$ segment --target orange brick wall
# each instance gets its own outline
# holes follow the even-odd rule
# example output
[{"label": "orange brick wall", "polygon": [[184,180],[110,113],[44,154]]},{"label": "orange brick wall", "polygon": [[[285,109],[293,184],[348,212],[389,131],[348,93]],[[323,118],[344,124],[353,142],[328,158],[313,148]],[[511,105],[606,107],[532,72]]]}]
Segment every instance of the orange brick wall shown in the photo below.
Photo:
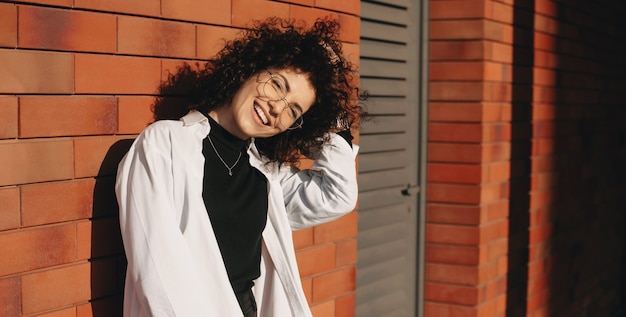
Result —
[{"label": "orange brick wall", "polygon": [[535,0],[534,13],[532,92],[530,178],[527,286],[527,297],[526,315],[531,316],[611,316],[620,304],[623,276],[626,271],[624,259],[626,217],[626,99],[624,95],[626,84],[626,49],[617,43],[626,43],[626,25],[624,19],[626,4],[622,1],[569,1]]},{"label": "orange brick wall", "polygon": [[623,19],[626,8],[621,1],[491,0],[430,0],[430,80],[427,225],[425,315],[431,317],[516,316],[611,316],[619,307],[623,289],[626,195],[626,115],[624,46],[626,30]]},{"label": "orange brick wall", "polygon": [[[313,21],[316,17],[333,16],[342,24],[341,38],[349,56],[358,56],[360,1],[303,0],[281,1],[253,0],[149,0],[136,1],[116,0],[39,0],[0,2],[0,316],[119,316],[125,262],[119,231],[113,185],[116,166],[132,138],[153,120],[150,107],[160,81],[182,61],[196,61],[208,58],[219,49],[219,39],[231,37],[251,20],[273,15]],[[353,213],[334,222],[294,233],[304,287],[315,316],[354,316],[357,214]]]},{"label": "orange brick wall", "polygon": [[505,2],[448,0],[442,1],[430,1],[430,52],[428,180],[426,248],[425,315],[436,317],[504,316],[506,297],[506,283],[508,238],[508,191],[510,171],[512,59],[510,54],[512,42],[512,6]]}]

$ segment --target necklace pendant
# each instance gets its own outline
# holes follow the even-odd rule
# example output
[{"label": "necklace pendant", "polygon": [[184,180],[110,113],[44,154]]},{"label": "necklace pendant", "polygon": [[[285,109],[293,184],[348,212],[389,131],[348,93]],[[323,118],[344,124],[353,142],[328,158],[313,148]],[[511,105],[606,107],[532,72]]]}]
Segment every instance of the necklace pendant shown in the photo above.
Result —
[{"label": "necklace pendant", "polygon": [[232,176],[233,174],[231,170],[228,171],[229,176]]}]

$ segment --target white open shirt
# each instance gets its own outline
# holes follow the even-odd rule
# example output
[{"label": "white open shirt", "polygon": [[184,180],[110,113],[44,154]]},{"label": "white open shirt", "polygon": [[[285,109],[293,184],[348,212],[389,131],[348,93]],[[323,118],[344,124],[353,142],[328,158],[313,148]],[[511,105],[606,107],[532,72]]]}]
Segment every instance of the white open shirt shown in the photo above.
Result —
[{"label": "white open shirt", "polygon": [[[170,120],[157,121],[145,129],[138,137],[119,165],[116,186],[116,193],[119,206],[121,230],[128,262],[124,300],[124,317],[153,316],[243,316],[230,284],[202,196],[204,169],[202,142],[211,129],[207,118],[197,111],[192,111],[178,121]],[[264,230],[260,278],[255,281],[254,292],[260,317],[312,316],[303,292],[295,256],[291,231],[333,220],[353,210],[356,204],[358,193],[355,162],[358,146],[351,147],[338,135],[332,134],[330,140],[310,170],[301,170],[285,165],[267,164],[252,142],[248,150],[251,165],[259,170],[268,178],[268,219]]]}]

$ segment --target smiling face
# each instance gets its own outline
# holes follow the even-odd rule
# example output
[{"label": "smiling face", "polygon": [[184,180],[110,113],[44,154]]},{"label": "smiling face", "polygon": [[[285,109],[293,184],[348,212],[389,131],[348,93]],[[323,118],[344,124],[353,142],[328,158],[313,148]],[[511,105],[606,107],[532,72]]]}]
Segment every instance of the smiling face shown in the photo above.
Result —
[{"label": "smiling face", "polygon": [[260,138],[267,138],[283,132],[292,126],[302,114],[306,113],[315,101],[315,91],[310,82],[308,74],[302,73],[289,69],[271,70],[263,71],[250,77],[235,94],[229,105],[210,111],[209,114],[212,118],[233,135],[244,140],[251,137]]}]

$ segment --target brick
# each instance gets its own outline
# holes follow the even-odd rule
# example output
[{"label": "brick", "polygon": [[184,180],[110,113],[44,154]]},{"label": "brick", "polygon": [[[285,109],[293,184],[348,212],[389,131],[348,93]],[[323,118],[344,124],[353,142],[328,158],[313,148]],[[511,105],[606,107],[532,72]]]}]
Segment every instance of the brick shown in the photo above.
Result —
[{"label": "brick", "polygon": [[13,48],[17,46],[17,9],[14,4],[10,4],[0,3],[0,47],[8,47]]},{"label": "brick", "polygon": [[455,41],[451,40],[449,41],[430,41],[429,46],[429,55],[431,61],[446,60],[482,60],[485,52],[485,44],[481,41]]},{"label": "brick", "polygon": [[357,262],[357,239],[351,239],[349,240],[340,241],[336,243],[336,266],[339,267],[351,265],[355,265]]},{"label": "brick", "polygon": [[429,142],[428,149],[428,162],[449,162],[480,163],[482,160],[482,155],[483,149],[481,145],[477,144],[442,143]]},{"label": "brick", "polygon": [[154,122],[154,115],[152,109],[155,99],[154,97],[142,96],[120,96],[118,99],[118,133],[123,134],[138,134],[147,127],[150,123]]},{"label": "brick", "polygon": [[484,72],[485,62],[473,61],[455,62],[457,61],[443,61],[439,62],[433,62],[429,63],[429,80],[482,80],[484,77]]},{"label": "brick", "polygon": [[508,24],[512,24],[518,21],[514,21],[514,13],[515,9],[510,5],[493,1],[489,1],[491,2],[486,2],[485,15],[487,18]]},{"label": "brick", "polygon": [[230,25],[231,21],[231,0],[163,0],[161,5],[163,17],[172,18],[178,20],[202,22],[214,24]]},{"label": "brick", "polygon": [[75,259],[75,248],[76,232],[75,225],[71,224],[65,225],[7,232],[0,235],[0,249],[3,250],[3,260],[0,266],[0,276],[30,271],[51,266],[69,263]]},{"label": "brick", "polygon": [[335,260],[336,248],[334,244],[325,245],[308,248],[297,251],[296,256],[299,268],[300,276],[303,277],[307,277],[327,271],[331,270],[335,268]]},{"label": "brick", "polygon": [[68,94],[73,92],[74,86],[74,60],[72,54],[65,53],[45,52],[40,52],[16,50],[0,50],[0,60],[3,61],[0,65],[0,93],[51,93]]},{"label": "brick", "polygon": [[292,235],[293,239],[294,247],[297,250],[305,248],[313,245],[314,244],[313,239],[313,228],[307,228],[305,229],[298,230],[296,231],[292,231]]},{"label": "brick", "polygon": [[88,54],[80,54],[76,56],[76,93],[129,94],[152,94],[156,93],[160,80],[160,63],[159,59],[122,56],[90,55]]},{"label": "brick", "polygon": [[472,164],[456,164],[434,163],[430,163],[428,166],[428,180],[433,182],[452,183],[477,184],[481,183],[482,179],[482,172],[483,168],[482,165]]},{"label": "brick", "polygon": [[497,183],[491,183],[485,184],[481,186],[480,203],[488,203],[504,199],[508,199],[509,187],[509,182],[499,182]]},{"label": "brick", "polygon": [[480,232],[479,228],[472,226],[445,225],[441,224],[427,224],[426,237],[426,241],[432,243],[437,243],[461,245],[475,245],[480,243]]},{"label": "brick", "polygon": [[329,17],[330,19],[339,20],[339,16],[337,13],[329,12],[329,11],[317,8],[302,6],[290,6],[290,18],[305,22],[307,27],[311,27],[315,23],[317,19]]},{"label": "brick", "polygon": [[457,203],[466,204],[477,204],[481,203],[481,187],[473,185],[447,184],[434,183],[428,184],[427,198],[429,202]]},{"label": "brick", "polygon": [[528,229],[529,233],[529,244],[533,244],[537,242],[547,240],[553,233],[552,231],[553,227],[552,225],[548,223],[548,224],[537,225],[533,226]]},{"label": "brick", "polygon": [[533,45],[536,51],[537,50],[552,51],[552,52],[556,51],[557,47],[556,48],[557,42],[555,36],[539,32],[535,32],[534,35],[534,41]]},{"label": "brick", "polygon": [[550,296],[550,290],[544,290],[544,291],[529,295],[526,302],[527,311],[530,312],[537,310],[547,304],[549,300]]},{"label": "brick", "polygon": [[553,1],[536,1],[534,8],[537,13],[542,15],[546,15],[552,17],[557,17],[559,13],[558,8],[558,3],[557,3]]},{"label": "brick", "polygon": [[484,87],[487,83],[477,82],[429,82],[429,88],[430,100],[435,101],[482,101],[484,96],[483,95]]},{"label": "brick", "polygon": [[460,19],[483,18],[485,17],[485,13],[488,2],[480,0],[472,0],[468,1],[464,0],[452,0],[450,1],[432,1],[429,7],[430,17],[431,20],[447,20]]},{"label": "brick", "polygon": [[115,52],[116,46],[116,27],[115,16],[111,14],[97,13],[62,9],[28,6],[20,6],[19,11],[19,47],[73,51]]},{"label": "brick", "polygon": [[9,317],[10,316],[21,316],[21,300],[20,281],[19,277],[11,277],[9,278],[0,279],[0,315]]},{"label": "brick", "polygon": [[18,228],[20,225],[20,195],[18,187],[2,187],[0,190],[0,231],[10,229]]},{"label": "brick", "polygon": [[[491,61],[509,64],[513,63],[513,46],[508,44],[495,42],[484,42],[484,58]],[[521,62],[518,59],[517,63]],[[520,74],[515,74],[518,76]]]},{"label": "brick", "polygon": [[351,267],[319,276],[313,278],[313,301],[314,303],[326,300],[350,292],[354,291],[356,284],[356,271],[354,267]]},{"label": "brick", "polygon": [[429,140],[432,141],[459,142],[473,142],[477,143],[483,141],[483,133],[484,129],[482,124],[474,123],[429,123]]},{"label": "brick", "polygon": [[0,96],[0,139],[16,138],[18,133],[18,101],[17,97],[13,96]]},{"label": "brick", "polygon": [[510,162],[495,162],[491,163],[488,163],[483,170],[483,180],[486,182],[505,181],[509,180],[510,176],[511,164]]},{"label": "brick", "polygon": [[169,57],[194,58],[196,54],[195,50],[196,38],[195,29],[194,25],[187,23],[167,21],[160,20],[126,16],[120,16],[118,19],[118,52],[124,54]]},{"label": "brick", "polygon": [[496,108],[495,106],[491,107],[483,103],[477,102],[470,103],[462,102],[431,102],[429,105],[429,121],[434,122],[452,121],[459,122],[478,122],[487,121],[485,117],[486,108]]},{"label": "brick", "polygon": [[486,221],[489,222],[495,220],[509,217],[509,206],[508,202],[504,201],[498,201],[496,202],[491,202],[487,207],[487,216]]},{"label": "brick", "polygon": [[[74,0],[75,7],[103,11],[134,14],[152,16],[160,16],[161,12],[161,5],[160,0],[146,0],[138,1],[116,0]],[[69,1],[71,4],[71,0],[67,0]]]},{"label": "brick", "polygon": [[29,185],[21,186],[21,199],[22,221],[23,226],[32,226],[90,218],[93,201],[93,193],[95,181],[91,179],[88,180],[79,180]]},{"label": "brick", "polygon": [[540,15],[536,15],[535,18],[535,30],[541,32],[556,35],[560,34],[559,33],[559,26],[558,21],[552,18]]},{"label": "brick", "polygon": [[23,314],[31,314],[86,301],[91,298],[91,276],[90,272],[91,268],[90,263],[84,263],[76,265],[39,272],[22,276],[22,292]]},{"label": "brick", "polygon": [[339,34],[339,40],[350,43],[358,43],[360,39],[360,19],[358,16],[354,16],[345,14],[340,14],[339,17],[340,26],[341,26]]},{"label": "brick", "polygon": [[111,176],[116,174],[117,166],[130,147],[132,140],[127,137],[121,136],[103,136],[101,137],[87,137],[74,139],[75,157],[74,155],[75,167],[75,173],[76,177]]},{"label": "brick", "polygon": [[330,300],[322,303],[311,306],[311,312],[313,316],[314,317],[335,317],[335,302],[334,300]]},{"label": "brick", "polygon": [[322,244],[338,240],[355,237],[357,234],[357,212],[352,212],[343,216],[336,220],[314,227],[314,244]]},{"label": "brick", "polygon": [[489,20],[485,20],[483,25],[484,39],[497,41],[502,43],[513,44],[513,27],[508,24]]},{"label": "brick", "polygon": [[479,269],[475,266],[467,266],[443,264],[431,264],[426,264],[425,271],[426,280],[430,282],[436,282],[452,284],[471,285],[476,285],[479,281]]},{"label": "brick", "polygon": [[0,142],[0,186],[21,184],[28,183],[69,179],[73,177],[73,150],[71,140],[65,139],[57,139],[59,140],[6,142]]},{"label": "brick", "polygon": [[209,59],[219,52],[224,45],[226,41],[234,39],[239,34],[239,30],[237,29],[225,27],[208,25],[197,25],[197,44],[196,42],[197,57],[201,59]]},{"label": "brick", "polygon": [[352,317],[356,315],[356,309],[355,311],[356,303],[356,296],[353,294],[341,297],[340,297],[335,300],[335,317]]},{"label": "brick", "polygon": [[511,139],[511,124],[504,122],[493,122],[491,123],[485,123],[483,126],[483,132],[482,141],[491,143],[493,142],[510,141]]},{"label": "brick", "polygon": [[471,39],[483,39],[484,35],[484,21],[480,20],[447,20],[439,21],[435,20],[430,23],[430,40],[447,39],[445,40],[454,39],[462,39],[466,40]]},{"label": "brick", "polygon": [[115,97],[105,96],[84,97],[80,96],[27,96],[20,98],[20,137],[24,138],[54,136],[113,134],[117,131],[117,101]]},{"label": "brick", "polygon": [[315,0],[316,7],[325,9],[333,11],[337,11],[346,13],[351,14],[357,16],[360,14],[360,1],[345,1],[323,0]]},{"label": "brick", "polygon": [[479,303],[478,298],[478,291],[475,287],[455,285],[426,282],[425,285],[425,299],[438,302],[442,302],[465,305],[476,305]]},{"label": "brick", "polygon": [[512,79],[513,71],[513,66],[508,64],[488,61],[484,63],[483,75],[483,79],[487,81],[505,82],[508,83],[512,82],[513,78]]},{"label": "brick", "polygon": [[274,16],[287,19],[289,16],[289,11],[290,7],[288,4],[262,0],[231,0],[231,10],[232,14],[231,21],[231,26],[244,27],[251,27],[251,21],[260,19],[260,17],[267,17]]},{"label": "brick", "polygon": [[485,212],[482,207],[470,205],[446,204],[430,203],[427,209],[427,218],[430,223],[440,223],[464,225],[476,225],[481,223],[485,217]]},{"label": "brick", "polygon": [[509,160],[511,156],[511,143],[507,142],[500,142],[498,143],[490,143],[482,145],[482,153],[481,158],[482,162],[491,162]]},{"label": "brick", "polygon": [[[506,236],[502,237],[504,232],[508,233],[508,230],[502,228],[502,225],[498,226],[499,225],[493,225],[499,228],[494,229],[499,231],[496,232],[501,234],[500,235],[492,239],[492,242],[489,242],[487,246],[487,260],[492,261],[502,258],[507,256],[508,248],[508,240]],[[508,222],[504,221],[503,223],[508,226]]]},{"label": "brick", "polygon": [[77,259],[83,260],[108,256],[119,254],[123,254],[123,245],[121,237],[119,221],[117,217],[109,217],[107,218],[97,219],[81,222],[77,224]]},{"label": "brick", "polygon": [[426,256],[427,262],[447,263],[454,264],[464,264],[468,265],[473,264],[479,264],[485,256],[482,249],[475,246],[450,245],[436,244],[432,244],[428,243],[426,249]]}]

